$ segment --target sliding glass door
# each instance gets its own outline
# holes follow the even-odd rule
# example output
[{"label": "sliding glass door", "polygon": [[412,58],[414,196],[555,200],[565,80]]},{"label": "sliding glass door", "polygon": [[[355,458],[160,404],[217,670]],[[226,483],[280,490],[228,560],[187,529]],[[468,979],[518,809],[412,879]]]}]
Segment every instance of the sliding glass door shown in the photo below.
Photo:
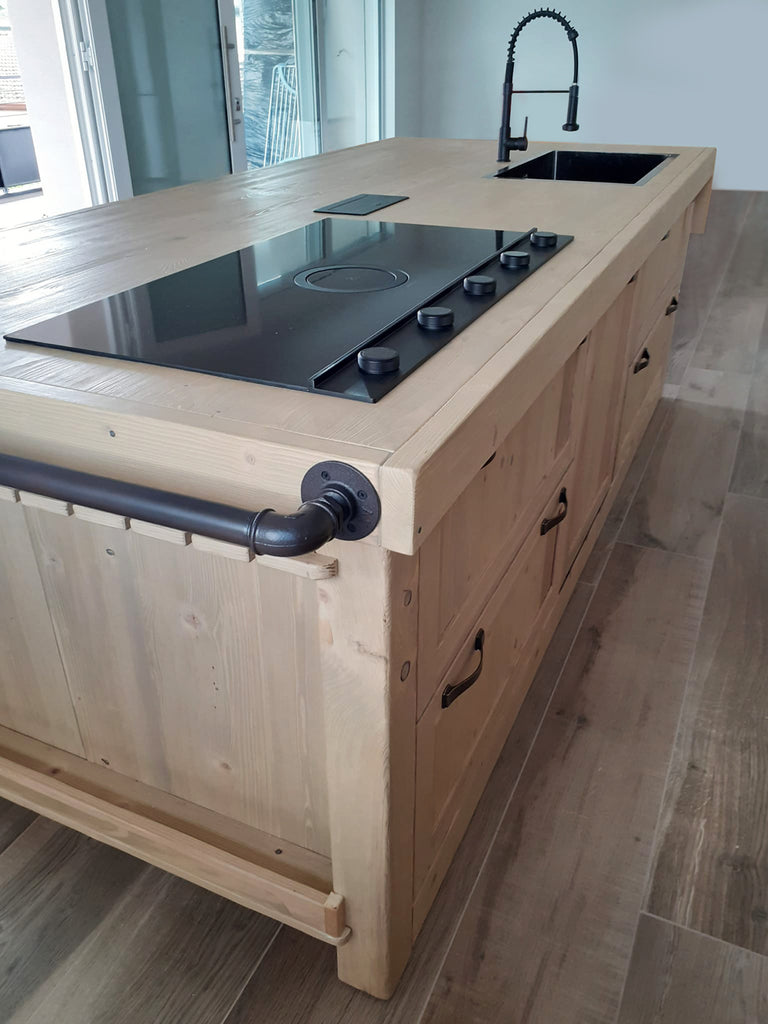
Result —
[{"label": "sliding glass door", "polygon": [[142,194],[376,139],[379,135],[379,0],[60,0],[87,161],[91,161],[95,202]]}]

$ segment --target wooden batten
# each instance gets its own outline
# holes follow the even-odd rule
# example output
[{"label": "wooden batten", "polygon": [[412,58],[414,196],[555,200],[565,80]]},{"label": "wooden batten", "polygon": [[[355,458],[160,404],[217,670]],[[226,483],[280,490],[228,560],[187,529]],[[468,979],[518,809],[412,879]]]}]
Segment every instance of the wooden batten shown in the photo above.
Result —
[{"label": "wooden batten", "polygon": [[[345,922],[345,906],[342,894],[323,891],[228,851],[220,846],[149,816],[144,806],[141,813],[120,802],[116,793],[103,790],[99,793],[81,789],[60,777],[62,759],[72,761],[58,750],[46,769],[39,763],[32,765],[4,744],[10,734],[4,729],[0,738],[0,793],[3,797],[230,899],[338,947],[346,942],[351,933]],[[22,748],[44,753],[44,746],[22,738]]]}]

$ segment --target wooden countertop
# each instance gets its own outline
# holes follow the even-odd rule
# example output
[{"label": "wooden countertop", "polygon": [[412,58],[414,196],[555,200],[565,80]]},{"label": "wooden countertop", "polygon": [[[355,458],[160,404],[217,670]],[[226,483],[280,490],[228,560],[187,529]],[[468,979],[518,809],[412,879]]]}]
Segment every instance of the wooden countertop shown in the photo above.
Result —
[{"label": "wooden countertop", "polygon": [[[548,266],[501,301],[381,401],[371,405],[164,368],[14,345],[0,349],[0,448],[8,452],[217,499],[288,510],[296,506],[302,473],[321,458],[338,458],[360,467],[377,485],[383,504],[382,523],[371,539],[395,551],[412,552],[655,247],[664,232],[712,178],[715,150],[702,148],[561,145],[557,148],[678,153],[677,158],[643,186],[488,178],[497,168],[494,141],[395,139],[144,196],[8,229],[0,237],[0,335],[321,218],[312,209],[359,192],[407,194],[410,199],[375,214],[380,220],[522,230],[533,225],[576,237]],[[538,142],[510,162],[520,162],[555,145]]]}]

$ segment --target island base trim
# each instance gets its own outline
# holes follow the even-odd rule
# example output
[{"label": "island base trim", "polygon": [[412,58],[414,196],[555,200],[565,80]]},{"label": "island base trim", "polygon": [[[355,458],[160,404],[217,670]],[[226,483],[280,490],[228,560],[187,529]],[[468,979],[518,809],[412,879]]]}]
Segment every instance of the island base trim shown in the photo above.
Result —
[{"label": "island base trim", "polygon": [[346,925],[344,897],[340,894],[321,890],[283,875],[154,819],[60,780],[42,768],[32,767],[3,746],[0,750],[0,796],[147,862],[255,911],[263,914],[334,946],[342,946],[349,938],[352,930]]}]

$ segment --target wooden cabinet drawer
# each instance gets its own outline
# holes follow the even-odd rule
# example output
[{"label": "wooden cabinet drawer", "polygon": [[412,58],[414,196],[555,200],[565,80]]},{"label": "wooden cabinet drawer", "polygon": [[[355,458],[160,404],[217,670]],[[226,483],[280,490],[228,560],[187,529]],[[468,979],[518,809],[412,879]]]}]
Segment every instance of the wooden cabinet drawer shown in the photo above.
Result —
[{"label": "wooden cabinet drawer", "polygon": [[627,370],[626,385],[619,437],[619,449],[617,463],[622,464],[636,446],[661,393],[675,319],[667,310],[676,300],[674,295],[670,295],[653,327],[634,354]]},{"label": "wooden cabinet drawer", "polygon": [[[536,524],[472,628],[418,724],[417,737],[415,868],[414,882],[416,892],[430,873],[429,892],[436,888],[467,825],[482,790],[529,685],[530,676],[517,670],[530,662],[532,647],[543,644],[540,627],[558,590],[553,586],[554,561],[560,526],[555,526],[542,535],[541,522],[562,513],[561,493],[571,482],[566,474],[540,511]],[[477,673],[477,679],[454,699],[451,688]]]},{"label": "wooden cabinet drawer", "polygon": [[655,321],[651,319],[653,308],[661,292],[668,286],[671,279],[677,279],[681,277],[687,249],[693,208],[691,204],[658,244],[655,249],[637,273],[629,333],[631,338],[638,341],[646,335]]},{"label": "wooden cabinet drawer", "polygon": [[420,565],[418,714],[422,713],[466,635],[477,612],[500,579],[555,484],[560,479],[572,458],[572,419],[574,390],[581,351],[580,347],[534,403],[425,542],[420,552]]}]

